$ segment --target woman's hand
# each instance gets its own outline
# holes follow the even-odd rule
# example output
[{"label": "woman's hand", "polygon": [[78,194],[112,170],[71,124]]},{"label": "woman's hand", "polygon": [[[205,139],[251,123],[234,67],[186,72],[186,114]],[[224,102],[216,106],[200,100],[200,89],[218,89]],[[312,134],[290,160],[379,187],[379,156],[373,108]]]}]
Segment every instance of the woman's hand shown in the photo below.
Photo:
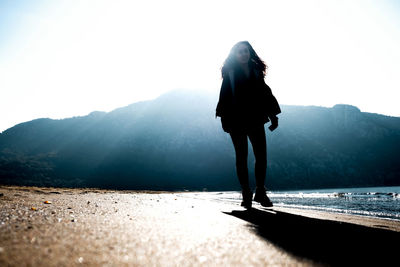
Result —
[{"label": "woman's hand", "polygon": [[272,124],[268,127],[271,132],[275,130],[278,126],[278,117],[275,116],[277,115],[272,115],[274,116],[270,116],[271,123]]},{"label": "woman's hand", "polygon": [[223,130],[228,133],[229,132],[230,132],[232,125],[232,119],[228,116],[222,116],[221,118],[221,122]]}]

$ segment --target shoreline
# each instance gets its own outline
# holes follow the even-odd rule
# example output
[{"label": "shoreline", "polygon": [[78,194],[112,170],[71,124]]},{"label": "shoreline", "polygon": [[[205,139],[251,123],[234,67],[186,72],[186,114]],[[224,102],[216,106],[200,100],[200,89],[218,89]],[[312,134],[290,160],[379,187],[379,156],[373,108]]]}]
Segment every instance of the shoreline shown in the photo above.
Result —
[{"label": "shoreline", "polygon": [[[330,192],[313,191],[311,192],[295,191],[295,195],[288,191],[267,191],[268,196],[271,198],[275,208],[284,208],[298,210],[330,213],[331,214],[340,214],[348,216],[359,216],[371,219],[377,219],[390,220],[400,222],[400,218],[395,211],[387,211],[383,209],[379,210],[375,209],[368,210],[366,207],[358,206],[358,209],[354,209],[356,204],[345,207],[344,205],[347,199],[356,199],[359,205],[368,204],[371,200],[388,198],[390,201],[393,197],[393,207],[395,207],[399,198],[399,187],[396,187],[396,191],[390,191],[390,187],[386,187],[386,191],[393,193],[382,192],[384,193],[356,192],[345,192],[350,196],[344,196],[336,192],[337,190]],[[241,198],[240,191],[217,191],[209,193],[221,193],[223,194],[222,198],[231,202],[240,202]],[[302,198],[309,199],[313,199],[313,203],[302,202]],[[326,203],[323,205],[318,205],[319,200]],[[297,204],[292,200],[297,199],[301,200]],[[353,190],[366,189],[364,188],[354,188]],[[337,199],[336,203],[329,203],[329,201],[334,201]],[[215,194],[216,198],[217,198],[219,194]],[[372,196],[372,198],[363,196]],[[381,203],[377,202],[378,206]],[[317,205],[313,205],[315,202]]]},{"label": "shoreline", "polygon": [[[343,222],[353,223],[369,227],[385,229],[400,232],[400,220],[390,218],[376,217],[372,216],[355,214],[351,213],[338,212],[334,212],[323,210],[314,209],[311,207],[304,206],[305,208],[292,207],[288,206],[281,206],[277,204],[271,209],[273,210],[292,213],[293,214],[304,216],[312,218],[329,220]],[[259,204],[253,201],[253,207],[260,209],[266,209]],[[207,192],[196,192],[196,194],[203,194],[207,195]],[[240,199],[236,202],[231,202],[240,205]],[[189,194],[192,192],[185,192],[185,194]],[[240,193],[238,190],[238,196]],[[205,200],[208,198],[202,198]],[[216,200],[215,198],[210,200]]]},{"label": "shoreline", "polygon": [[[17,190],[38,193],[42,193],[49,194],[60,191],[68,193],[77,192],[82,194],[91,192],[92,193],[110,193],[133,194],[209,194],[229,192],[234,192],[239,195],[241,191],[192,191],[186,190],[180,191],[156,190],[140,189],[136,190],[124,189],[114,189],[92,188],[86,187],[80,188],[76,187],[57,187],[14,185],[0,185],[0,189],[13,190]],[[346,217],[350,218],[353,217],[360,219],[356,221],[362,220],[363,218],[367,220],[382,220],[400,224],[400,219],[398,219],[360,214],[342,212],[341,210],[335,211],[324,210],[324,208],[318,209],[311,206],[304,206],[298,207],[289,205],[285,206],[277,204],[272,208],[284,211],[284,210],[298,214],[302,214],[308,216],[324,217],[324,215],[329,217],[336,216],[346,221]],[[267,193],[284,192],[290,192],[288,191],[267,191]],[[263,207],[253,201],[253,205],[263,208]],[[393,228],[396,231],[400,231],[400,226]],[[293,191],[299,191],[298,189]]]},{"label": "shoreline", "polygon": [[389,221],[398,222],[400,225],[400,219],[391,218],[387,217],[382,217],[355,213],[340,211],[341,210],[335,211],[323,210],[323,208],[319,209],[318,209],[311,207],[306,206],[302,207],[278,206],[275,207],[279,208],[286,209],[285,208],[294,210],[316,212],[326,213],[331,214],[335,214],[347,216],[354,216],[362,218],[370,219],[385,220]]},{"label": "shoreline", "polygon": [[[136,190],[124,189],[114,189],[92,188],[85,187],[81,188],[76,187],[49,187],[17,185],[0,185],[0,189],[13,190],[18,190],[30,192],[50,194],[55,191],[56,192],[60,191],[68,193],[75,192],[75,191],[82,194],[91,192],[94,193],[110,193],[133,194],[209,194],[229,192],[234,192],[239,195],[241,191],[191,191],[187,190],[181,191],[155,190],[141,189]],[[330,218],[333,216],[344,221],[354,221],[350,218],[359,218],[355,221],[362,221],[362,219],[393,222],[397,226],[398,222],[398,227],[390,227],[395,231],[400,231],[400,219],[396,219],[385,217],[372,216],[368,215],[342,212],[341,210],[335,211],[329,211],[322,208],[318,209],[311,206],[304,206],[300,207],[292,206],[282,206],[278,204],[272,208],[299,214],[302,214],[308,216],[321,218],[325,216]],[[288,192],[286,191],[266,191],[271,193],[280,192]],[[253,202],[253,205],[264,208],[257,203]]]}]

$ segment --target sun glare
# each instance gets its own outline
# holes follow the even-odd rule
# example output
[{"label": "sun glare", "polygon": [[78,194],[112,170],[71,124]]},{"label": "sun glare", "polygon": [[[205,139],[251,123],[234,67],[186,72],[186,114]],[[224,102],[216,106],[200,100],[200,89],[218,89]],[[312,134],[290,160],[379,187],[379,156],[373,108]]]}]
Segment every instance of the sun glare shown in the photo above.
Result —
[{"label": "sun glare", "polygon": [[[220,68],[234,43],[247,39],[269,66],[268,81],[282,104],[291,104],[331,106],[338,103],[346,103],[359,106],[362,111],[370,111],[400,116],[400,112],[394,100],[400,81],[397,71],[400,67],[400,53],[397,48],[400,41],[398,28],[391,26],[399,19],[389,16],[385,7],[366,4],[328,1],[324,4],[317,1],[296,2],[254,1],[203,1],[194,3],[186,1],[60,1],[52,2],[42,1],[31,5],[36,8],[11,7],[2,9],[9,14],[7,38],[0,48],[0,86],[3,96],[0,100],[0,113],[14,115],[1,118],[0,132],[20,122],[40,117],[60,118],[86,114],[94,110],[106,111],[138,101],[153,98],[167,91],[178,88],[206,90],[217,95],[221,84]],[[383,90],[382,103],[376,103],[376,88]]]}]

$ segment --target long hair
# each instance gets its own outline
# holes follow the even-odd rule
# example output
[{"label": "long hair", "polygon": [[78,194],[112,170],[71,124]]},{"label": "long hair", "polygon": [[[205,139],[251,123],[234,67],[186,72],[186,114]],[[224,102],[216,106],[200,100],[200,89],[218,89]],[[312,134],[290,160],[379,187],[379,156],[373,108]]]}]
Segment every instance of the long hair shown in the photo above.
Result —
[{"label": "long hair", "polygon": [[248,41],[240,41],[233,46],[228,56],[225,60],[222,67],[221,68],[221,77],[224,78],[227,73],[231,70],[235,70],[238,68],[239,64],[236,59],[235,55],[240,44],[243,44],[247,46],[250,53],[249,66],[252,70],[254,68],[262,72],[262,76],[265,77],[268,67],[263,60],[260,59],[260,58],[255,51]]}]

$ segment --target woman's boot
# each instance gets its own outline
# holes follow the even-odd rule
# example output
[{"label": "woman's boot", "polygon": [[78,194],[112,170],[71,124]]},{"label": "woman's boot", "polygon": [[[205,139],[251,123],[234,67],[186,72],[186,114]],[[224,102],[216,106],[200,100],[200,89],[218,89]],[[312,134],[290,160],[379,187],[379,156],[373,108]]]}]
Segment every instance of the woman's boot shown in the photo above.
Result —
[{"label": "woman's boot", "polygon": [[264,186],[262,187],[256,187],[256,193],[255,191],[254,201],[255,201],[261,204],[262,206],[267,207],[272,207],[273,205],[272,203],[266,194],[266,191]]},{"label": "woman's boot", "polygon": [[246,209],[250,209],[252,206],[253,193],[251,189],[249,188],[245,189],[242,189],[242,199],[241,206],[245,207]]}]

